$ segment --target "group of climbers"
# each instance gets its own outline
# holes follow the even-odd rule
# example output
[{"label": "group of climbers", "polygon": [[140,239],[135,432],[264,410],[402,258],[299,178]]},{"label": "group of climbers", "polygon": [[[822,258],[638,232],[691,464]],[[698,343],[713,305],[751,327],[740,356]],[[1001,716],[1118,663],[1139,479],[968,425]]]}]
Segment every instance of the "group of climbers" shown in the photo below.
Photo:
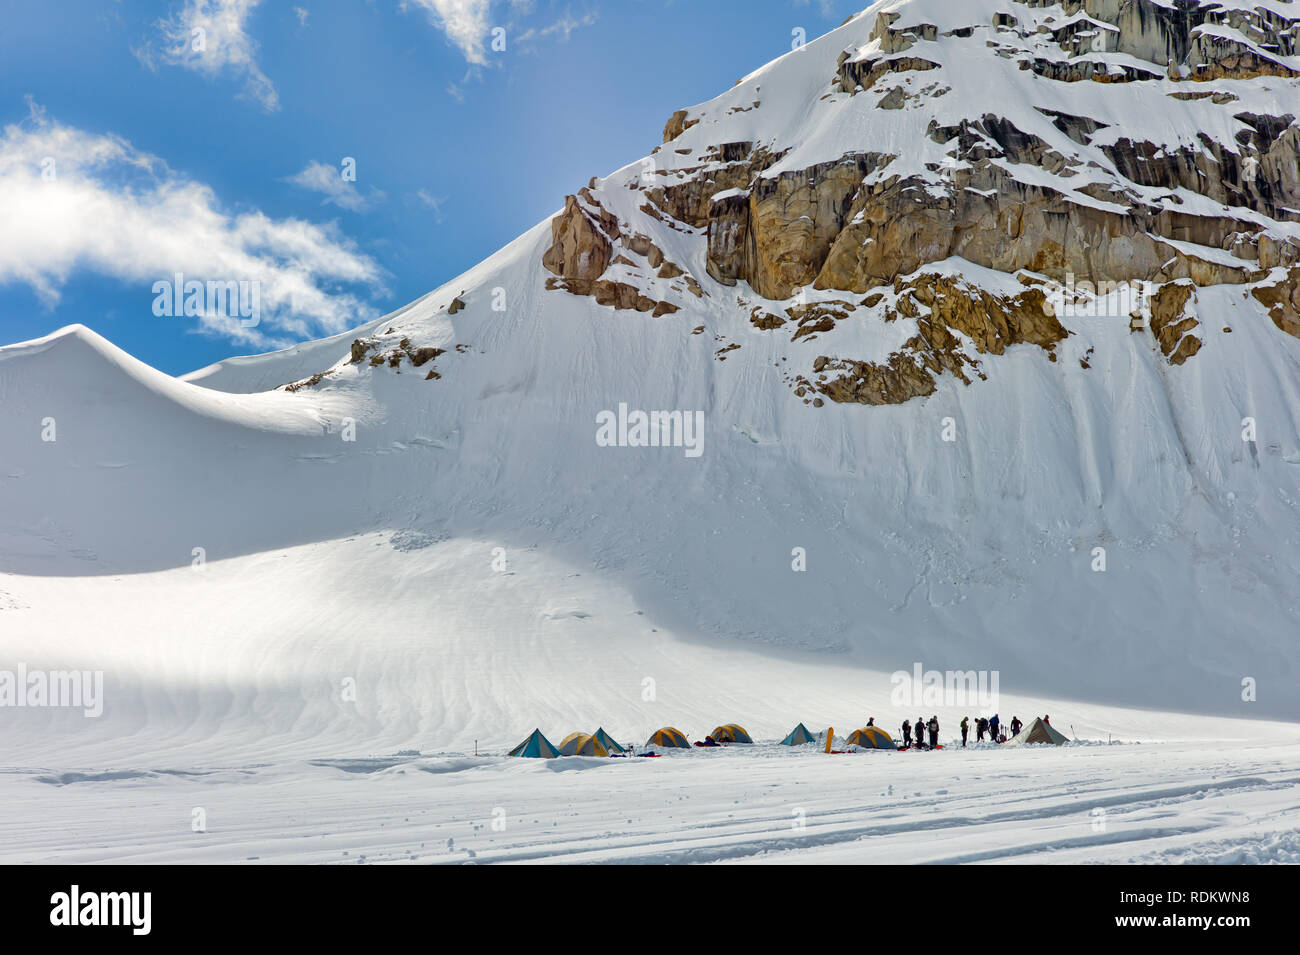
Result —
[{"label": "group of climbers", "polygon": [[[983,742],[986,734],[992,742],[1002,743],[1017,736],[1021,731],[1024,724],[1014,715],[1011,721],[1008,734],[1002,735],[999,715],[995,713],[991,718],[978,717],[976,721],[976,743]],[[970,724],[969,717],[964,717],[960,723],[963,749],[967,746]],[[1044,717],[1044,722],[1048,721],[1048,717]]]},{"label": "group of climbers", "polygon": [[[925,741],[927,731],[929,736],[929,749],[939,749],[938,738],[940,728],[937,716],[933,716],[926,722],[923,717],[918,717],[914,725],[907,720],[903,720],[901,739],[903,748],[913,747],[917,749],[923,749],[927,748]],[[914,730],[915,743],[912,742],[912,734]],[[868,725],[874,725],[873,721],[869,720]]]},{"label": "group of climbers", "polygon": [[[901,748],[938,749],[939,722],[936,715],[927,720],[919,716],[914,724],[906,719],[901,724]],[[1004,731],[999,714],[995,714],[990,717],[978,717],[975,721],[976,743],[984,743],[986,735],[990,742],[1002,743],[1015,738],[1025,726],[1015,715]],[[962,747],[967,747],[971,725],[970,717],[963,717],[960,724]],[[1044,715],[1043,722],[1050,725],[1050,718]],[[867,725],[874,726],[873,718],[868,720]],[[927,746],[925,736],[929,737]]]}]

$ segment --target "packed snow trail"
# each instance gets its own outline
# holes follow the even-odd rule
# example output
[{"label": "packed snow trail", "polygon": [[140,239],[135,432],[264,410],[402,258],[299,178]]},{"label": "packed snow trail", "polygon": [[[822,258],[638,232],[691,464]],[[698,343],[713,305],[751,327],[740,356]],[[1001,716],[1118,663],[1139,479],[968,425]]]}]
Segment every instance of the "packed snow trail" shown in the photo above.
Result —
[{"label": "packed snow trail", "polygon": [[773,862],[898,863],[1044,862],[1060,864],[1172,861],[1300,862],[1300,743],[1264,726],[1260,742],[1133,744],[826,756],[813,744],[794,751],[768,744],[645,759],[563,758],[551,761],[444,756],[278,763],[177,772],[157,767],[86,776],[28,771],[0,773],[0,797],[8,808],[0,832],[0,862],[257,863],[643,863]]}]

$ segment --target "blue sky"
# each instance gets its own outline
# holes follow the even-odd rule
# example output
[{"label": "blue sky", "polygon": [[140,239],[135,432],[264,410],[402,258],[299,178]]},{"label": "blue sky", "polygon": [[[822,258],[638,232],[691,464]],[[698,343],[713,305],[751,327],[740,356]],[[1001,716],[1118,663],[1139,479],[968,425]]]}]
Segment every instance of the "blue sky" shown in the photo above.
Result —
[{"label": "blue sky", "polygon": [[[14,343],[82,322],[155,367],[177,375],[234,354],[255,352],[343,330],[414,299],[478,262],[560,207],[565,194],[650,152],[671,112],[711,98],[766,61],[789,50],[795,28],[817,37],[866,5],[868,0],[316,0],[61,0],[23,5],[6,0],[0,27],[0,340]],[[179,273],[187,280],[255,280],[260,290],[258,325],[222,316],[155,316],[154,283]],[[354,160],[355,181],[342,175],[347,158]]]}]

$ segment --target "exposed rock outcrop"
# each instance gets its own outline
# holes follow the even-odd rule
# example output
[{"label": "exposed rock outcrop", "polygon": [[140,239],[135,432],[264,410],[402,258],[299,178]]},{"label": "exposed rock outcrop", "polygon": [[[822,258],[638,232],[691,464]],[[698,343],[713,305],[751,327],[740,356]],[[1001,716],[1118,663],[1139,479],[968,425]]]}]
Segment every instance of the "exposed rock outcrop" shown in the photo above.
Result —
[{"label": "exposed rock outcrop", "polygon": [[1202,346],[1202,340],[1192,333],[1199,329],[1200,324],[1195,314],[1195,287],[1189,282],[1177,282],[1161,286],[1152,297],[1150,303],[1150,327],[1162,353],[1172,365],[1181,365],[1198,352]]},{"label": "exposed rock outcrop", "polygon": [[1275,325],[1284,332],[1300,339],[1300,267],[1293,267],[1280,280],[1262,283],[1252,290],[1253,297],[1266,306]]},{"label": "exposed rock outcrop", "polygon": [[653,313],[654,318],[680,311],[680,307],[667,302],[657,301],[643,294],[637,286],[628,283],[605,280],[589,280],[579,279],[565,280],[549,279],[546,286],[550,290],[563,289],[576,295],[593,297],[599,305],[610,307],[616,310],[630,310]]},{"label": "exposed rock outcrop", "polygon": [[688,111],[684,109],[674,113],[667,123],[663,135],[663,143],[666,144],[680,137],[685,131],[698,123],[698,118],[694,120],[688,120]]},{"label": "exposed rock outcrop", "polygon": [[620,310],[650,312],[656,317],[677,313],[681,306],[666,301],[654,299],[630,282],[604,277],[612,264],[636,266],[620,249],[645,259],[659,279],[682,279],[684,289],[698,298],[705,294],[697,281],[678,265],[669,261],[655,243],[643,233],[629,233],[621,226],[618,217],[607,211],[588,188],[566,198],[565,209],[552,221],[552,244],[543,257],[543,266],[560,278],[547,280],[546,288],[594,298],[598,304]]},{"label": "exposed rock outcrop", "polygon": [[599,278],[609,266],[613,255],[613,242],[620,236],[617,218],[605,211],[585,188],[579,195],[567,197],[564,209],[552,222],[552,246],[544,255],[543,266],[561,278],[591,281]]},{"label": "exposed rock outcrop", "polygon": [[1011,345],[1030,344],[1042,348],[1054,362],[1056,344],[1068,336],[1042,290],[1034,287],[1015,297],[998,296],[959,279],[937,274],[924,274],[909,281],[896,283],[894,291],[899,307],[887,309],[886,321],[897,321],[902,314],[917,319],[918,332],[884,362],[866,362],[824,355],[814,361],[814,371],[826,378],[815,387],[833,401],[875,405],[900,403],[936,391],[935,376],[947,371],[966,384],[972,375],[983,377],[979,360],[967,353],[962,336],[971,342],[978,354],[1002,355]]}]

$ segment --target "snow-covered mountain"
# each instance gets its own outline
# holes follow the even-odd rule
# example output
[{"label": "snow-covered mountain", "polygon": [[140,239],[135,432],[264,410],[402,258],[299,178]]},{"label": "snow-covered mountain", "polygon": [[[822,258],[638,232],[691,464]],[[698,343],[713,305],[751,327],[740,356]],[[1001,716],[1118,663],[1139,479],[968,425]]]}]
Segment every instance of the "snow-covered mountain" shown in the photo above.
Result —
[{"label": "snow-covered mountain", "polygon": [[[1300,720],[1297,590],[1300,539],[1300,5],[1279,0],[886,0],[750,75],[716,100],[675,113],[651,155],[574,191],[559,212],[451,284],[347,336],[209,367],[178,381],[144,366],[82,326],[0,350],[0,613],[6,656],[33,667],[103,669],[107,693],[103,718],[29,709],[5,724],[11,754],[132,752],[301,754],[505,746],[533,728],[604,726],[631,739],[670,722],[697,734],[736,718],[758,735],[779,735],[801,718],[850,726],[873,713],[890,726],[893,670],[996,670],[1003,697],[1029,712],[1075,713],[1079,733],[1181,733],[1199,716]],[[639,413],[667,412],[663,446],[640,446]]]}]

